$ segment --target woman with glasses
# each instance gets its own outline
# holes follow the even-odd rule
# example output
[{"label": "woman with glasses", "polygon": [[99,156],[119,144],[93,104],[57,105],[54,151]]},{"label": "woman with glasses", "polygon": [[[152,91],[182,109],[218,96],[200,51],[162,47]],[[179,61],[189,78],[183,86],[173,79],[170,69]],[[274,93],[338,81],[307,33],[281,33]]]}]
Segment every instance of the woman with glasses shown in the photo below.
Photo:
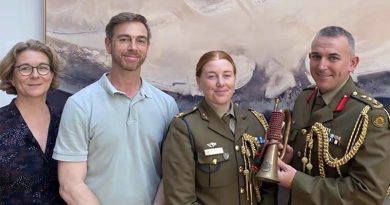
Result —
[{"label": "woman with glasses", "polygon": [[58,88],[58,77],[62,68],[60,61],[56,53],[50,48],[41,42],[34,40],[27,40],[29,41],[17,43],[8,53],[0,63],[0,89],[5,91],[9,94],[15,94],[16,96],[9,105],[0,108],[0,204],[5,204],[9,205],[18,204],[30,204],[49,205],[65,204],[59,195],[58,191],[59,189],[57,177],[57,162],[51,158],[56,139],[61,113],[53,107],[47,104],[46,99],[48,89]]}]

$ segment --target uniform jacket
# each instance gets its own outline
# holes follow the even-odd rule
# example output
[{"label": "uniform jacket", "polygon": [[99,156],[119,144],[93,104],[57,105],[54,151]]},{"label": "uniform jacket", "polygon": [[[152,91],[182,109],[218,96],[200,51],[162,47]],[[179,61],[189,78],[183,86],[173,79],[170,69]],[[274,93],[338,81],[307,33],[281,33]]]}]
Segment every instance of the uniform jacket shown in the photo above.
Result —
[{"label": "uniform jacket", "polygon": [[[316,95],[316,88],[312,87],[304,90],[297,98],[293,111],[293,122],[291,134],[289,141],[290,145],[294,148],[294,154],[292,166],[298,170],[293,181],[290,202],[294,205],[299,205],[303,204],[308,205],[314,204],[323,205],[379,205],[383,203],[386,191],[390,183],[390,140],[389,117],[387,112],[380,103],[366,94],[357,87],[350,77],[347,82],[334,98],[330,104],[314,112],[311,111]],[[346,152],[347,147],[356,122],[363,108],[368,105],[370,107],[368,114],[368,123],[366,136],[356,155],[340,168],[341,176],[337,172],[336,168],[330,167],[325,164],[325,178],[319,177],[318,144],[318,139],[315,135],[313,138],[313,147],[311,155],[311,161],[313,168],[310,175],[306,169],[303,173],[303,166],[301,160],[305,152],[305,138],[307,134],[311,130],[311,126],[316,122],[322,123],[329,130],[329,152],[332,157],[339,159],[343,157]],[[308,151],[306,147],[306,155],[308,155]]]},{"label": "uniform jacket", "polygon": [[[236,127],[234,135],[230,130],[203,99],[193,110],[184,113],[173,120],[163,147],[163,175],[166,204],[171,205],[203,204],[210,205],[244,205],[249,204],[246,198],[246,193],[242,191],[245,187],[245,182],[242,170],[244,163],[243,158],[240,152],[241,140],[242,135],[246,133],[256,137],[265,135],[265,130],[256,117],[248,110],[244,110],[234,105],[234,109],[236,118]],[[261,204],[276,204],[276,197],[277,187],[269,184],[264,184],[261,191],[263,199]],[[223,148],[223,153],[209,156],[205,156],[205,150],[211,147],[217,148],[219,147]],[[187,121],[192,133],[194,146],[197,157],[195,161],[190,141],[188,130],[182,118]]]}]

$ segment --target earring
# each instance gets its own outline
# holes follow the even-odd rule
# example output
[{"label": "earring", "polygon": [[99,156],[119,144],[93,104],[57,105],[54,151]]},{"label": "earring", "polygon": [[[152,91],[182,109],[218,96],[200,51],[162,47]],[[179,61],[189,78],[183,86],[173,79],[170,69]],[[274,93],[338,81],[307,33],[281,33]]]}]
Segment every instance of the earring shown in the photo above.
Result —
[{"label": "earring", "polygon": [[200,87],[199,89],[199,92],[200,96],[203,96],[203,91]]}]

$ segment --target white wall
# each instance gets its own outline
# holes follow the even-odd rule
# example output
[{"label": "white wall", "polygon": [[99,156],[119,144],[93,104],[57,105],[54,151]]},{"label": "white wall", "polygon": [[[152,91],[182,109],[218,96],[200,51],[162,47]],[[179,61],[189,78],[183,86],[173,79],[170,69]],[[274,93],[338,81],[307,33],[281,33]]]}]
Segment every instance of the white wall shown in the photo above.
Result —
[{"label": "white wall", "polygon": [[[44,32],[44,7],[44,0],[0,0],[0,23],[1,27],[0,38],[0,58],[2,59],[15,43],[29,39],[43,40]],[[1,107],[9,103],[11,99],[15,97],[14,95],[8,95],[4,92],[0,90],[0,107]]]}]

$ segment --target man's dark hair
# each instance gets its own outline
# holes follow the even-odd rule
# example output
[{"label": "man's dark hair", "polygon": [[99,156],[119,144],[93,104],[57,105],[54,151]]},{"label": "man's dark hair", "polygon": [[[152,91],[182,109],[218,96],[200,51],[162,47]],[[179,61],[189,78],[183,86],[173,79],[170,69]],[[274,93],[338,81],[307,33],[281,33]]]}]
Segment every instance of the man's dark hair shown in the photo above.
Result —
[{"label": "man's dark hair", "polygon": [[142,15],[129,12],[122,12],[112,17],[109,22],[106,26],[105,30],[106,34],[106,37],[111,38],[113,37],[113,31],[116,25],[126,22],[139,22],[143,24],[147,30],[147,39],[149,43],[151,38],[151,33],[150,28],[147,22],[147,19],[143,16]]}]

